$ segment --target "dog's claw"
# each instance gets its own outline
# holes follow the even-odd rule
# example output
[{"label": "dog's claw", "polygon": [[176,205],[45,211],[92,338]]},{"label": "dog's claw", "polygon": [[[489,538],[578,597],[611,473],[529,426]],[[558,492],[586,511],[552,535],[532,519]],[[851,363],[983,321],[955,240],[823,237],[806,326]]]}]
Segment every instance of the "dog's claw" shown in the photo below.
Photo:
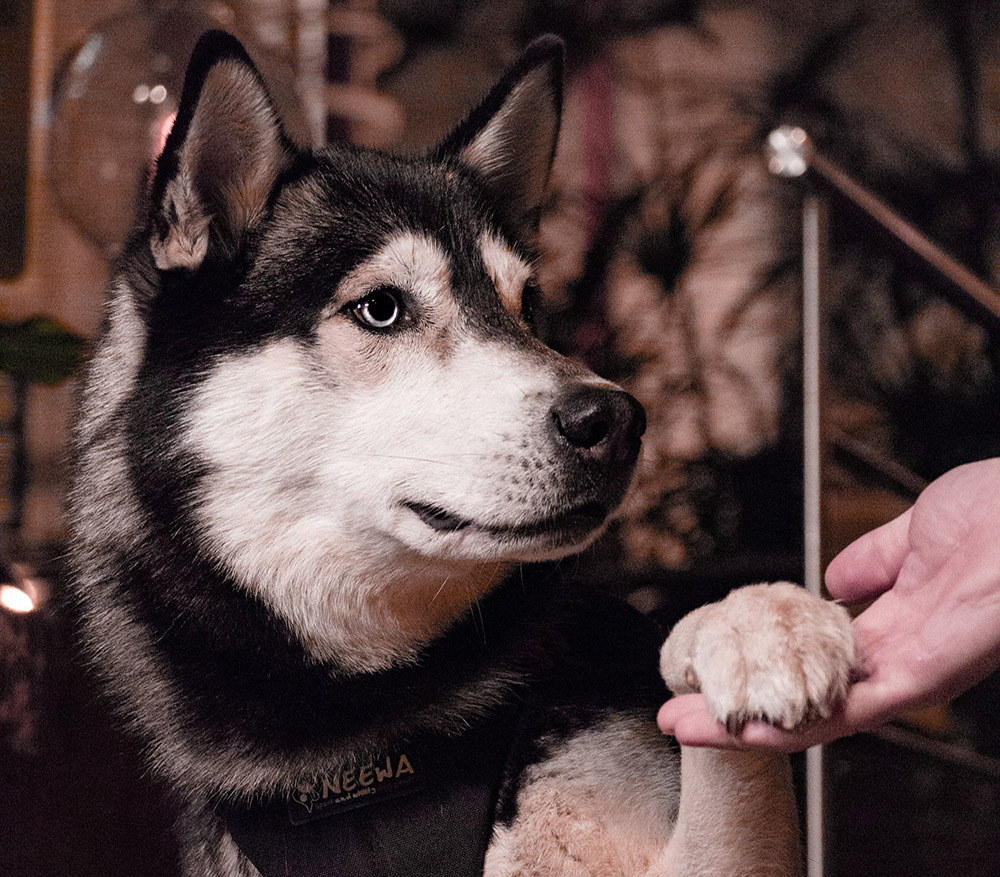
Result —
[{"label": "dog's claw", "polygon": [[747,723],[747,718],[739,715],[730,715],[725,718],[725,723],[727,734],[732,737],[739,737],[742,733]]}]

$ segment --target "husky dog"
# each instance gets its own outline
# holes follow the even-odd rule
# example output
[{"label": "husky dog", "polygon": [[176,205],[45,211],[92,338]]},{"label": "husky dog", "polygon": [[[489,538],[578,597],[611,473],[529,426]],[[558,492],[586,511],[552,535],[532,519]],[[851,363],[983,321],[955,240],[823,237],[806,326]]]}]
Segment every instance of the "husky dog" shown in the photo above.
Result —
[{"label": "husky dog", "polygon": [[[177,835],[187,875],[485,873],[489,875],[792,874],[798,870],[797,831],[785,761],[776,755],[677,750],[652,722],[666,691],[656,671],[659,640],[643,618],[605,597],[570,592],[552,568],[518,564],[559,559],[593,542],[626,492],[640,449],[644,411],[625,391],[542,345],[532,330],[536,301],[532,241],[560,125],[562,47],[554,37],[537,40],[464,123],[427,157],[401,158],[359,149],[303,150],[288,142],[259,74],[237,41],[216,31],[195,49],[176,121],[151,182],[150,205],[113,273],[104,329],[86,379],[76,434],[72,556],[86,642],[111,697],[183,804]],[[846,688],[854,656],[845,613],[789,584],[746,588],[682,621],[663,649],[663,673],[675,691],[703,689],[720,719],[735,728],[753,716],[790,726],[833,708]]]}]

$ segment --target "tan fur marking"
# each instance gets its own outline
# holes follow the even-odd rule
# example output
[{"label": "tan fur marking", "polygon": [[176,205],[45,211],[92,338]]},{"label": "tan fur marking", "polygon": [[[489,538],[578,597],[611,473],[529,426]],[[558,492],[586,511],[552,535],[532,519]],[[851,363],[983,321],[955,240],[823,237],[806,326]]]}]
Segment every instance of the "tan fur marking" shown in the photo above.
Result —
[{"label": "tan fur marking", "polygon": [[480,240],[480,246],[485,267],[497,290],[506,309],[514,316],[520,316],[522,304],[522,291],[532,272],[531,267],[495,236],[484,234]]},{"label": "tan fur marking", "polygon": [[798,829],[789,767],[786,756],[777,753],[739,752],[683,747],[681,755],[681,801],[676,830],[667,859],[673,865],[667,873],[676,877],[793,877],[801,873]]},{"label": "tan fur marking", "polygon": [[350,302],[361,298],[367,293],[381,286],[393,286],[413,294],[428,312],[428,316],[433,323],[445,324],[455,318],[458,312],[451,290],[451,271],[448,257],[437,243],[425,235],[406,232],[393,237],[376,253],[348,274],[338,286],[333,307],[337,309]]},{"label": "tan fur marking", "polygon": [[426,640],[429,631],[442,632],[477,601],[484,596],[505,577],[512,565],[502,563],[472,564],[465,570],[456,569],[454,573],[442,576],[439,580],[425,578],[402,582],[385,594],[382,599],[388,614],[406,636],[418,641]]}]

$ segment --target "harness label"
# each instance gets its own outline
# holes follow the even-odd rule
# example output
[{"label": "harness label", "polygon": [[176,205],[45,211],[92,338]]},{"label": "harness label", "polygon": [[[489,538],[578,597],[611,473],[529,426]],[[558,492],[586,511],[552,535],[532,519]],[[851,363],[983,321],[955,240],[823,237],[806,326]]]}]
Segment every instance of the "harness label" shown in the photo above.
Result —
[{"label": "harness label", "polygon": [[287,801],[288,817],[292,824],[299,825],[337,813],[413,793],[425,787],[425,777],[418,761],[412,752],[399,752],[358,767],[327,774],[317,774],[309,781],[301,784],[289,793]]}]

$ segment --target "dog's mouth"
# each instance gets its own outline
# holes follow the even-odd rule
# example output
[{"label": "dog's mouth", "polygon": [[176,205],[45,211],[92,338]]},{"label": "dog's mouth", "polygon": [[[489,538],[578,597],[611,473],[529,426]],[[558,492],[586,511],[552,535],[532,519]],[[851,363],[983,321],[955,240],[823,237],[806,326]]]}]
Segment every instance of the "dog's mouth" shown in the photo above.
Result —
[{"label": "dog's mouth", "polygon": [[556,537],[561,542],[567,542],[585,536],[602,525],[610,513],[610,509],[597,502],[587,502],[546,517],[525,523],[500,524],[477,522],[460,516],[440,507],[420,502],[404,502],[403,506],[414,512],[428,527],[437,532],[452,533],[468,530],[483,533],[505,541],[516,541],[541,537]]}]

